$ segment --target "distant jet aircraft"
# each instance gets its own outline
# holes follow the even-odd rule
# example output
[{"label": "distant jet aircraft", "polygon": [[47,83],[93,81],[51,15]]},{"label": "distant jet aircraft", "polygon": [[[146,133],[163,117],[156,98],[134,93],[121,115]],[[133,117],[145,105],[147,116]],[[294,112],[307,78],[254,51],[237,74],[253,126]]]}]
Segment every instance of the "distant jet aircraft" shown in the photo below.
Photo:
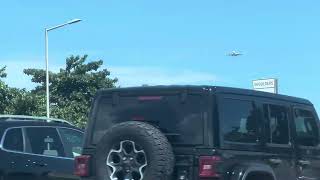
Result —
[{"label": "distant jet aircraft", "polygon": [[235,56],[233,57],[244,55],[241,53],[236,51],[232,51],[232,52],[227,54],[227,56]]}]

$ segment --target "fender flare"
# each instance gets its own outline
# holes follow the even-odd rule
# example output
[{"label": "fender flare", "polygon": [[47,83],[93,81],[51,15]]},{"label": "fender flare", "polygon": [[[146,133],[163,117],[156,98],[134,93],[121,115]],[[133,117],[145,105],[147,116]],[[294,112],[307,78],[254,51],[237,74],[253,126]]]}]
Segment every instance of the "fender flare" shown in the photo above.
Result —
[{"label": "fender flare", "polygon": [[248,164],[242,164],[235,166],[231,172],[230,180],[245,180],[250,173],[255,172],[261,172],[269,174],[273,177],[273,180],[277,180],[273,170],[270,166],[264,164],[256,163],[252,163]]}]

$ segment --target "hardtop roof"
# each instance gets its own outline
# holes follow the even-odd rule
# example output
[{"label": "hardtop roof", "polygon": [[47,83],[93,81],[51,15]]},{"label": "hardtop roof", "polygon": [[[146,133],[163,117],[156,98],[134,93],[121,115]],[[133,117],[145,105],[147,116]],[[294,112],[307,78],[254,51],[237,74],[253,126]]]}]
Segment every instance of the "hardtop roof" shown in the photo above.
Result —
[{"label": "hardtop roof", "polygon": [[163,85],[159,86],[145,86],[135,87],[115,88],[105,89],[99,90],[96,96],[99,96],[107,94],[118,93],[152,93],[161,92],[176,91],[178,92],[189,91],[206,92],[211,91],[214,93],[234,94],[241,95],[254,96],[274,99],[292,102],[295,103],[310,105],[314,105],[308,100],[303,98],[301,98],[290,96],[270,93],[247,89],[235,88],[231,87],[213,86],[202,85],[197,86],[193,85],[170,85],[166,86]]}]

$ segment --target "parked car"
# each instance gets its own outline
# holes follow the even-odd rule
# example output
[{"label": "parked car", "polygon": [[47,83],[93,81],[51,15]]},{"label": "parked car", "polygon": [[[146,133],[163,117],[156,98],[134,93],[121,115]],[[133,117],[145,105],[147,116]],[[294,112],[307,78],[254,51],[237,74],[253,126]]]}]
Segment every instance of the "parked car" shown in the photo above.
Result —
[{"label": "parked car", "polygon": [[320,180],[320,172],[319,119],[313,106],[309,101],[304,99],[249,90],[222,87],[202,86],[158,86],[154,87],[122,88],[99,91],[96,95],[90,115],[90,119],[86,131],[83,155],[76,158],[76,173],[84,180],[224,180]]},{"label": "parked car", "polygon": [[74,157],[81,154],[83,142],[83,131],[77,128],[66,121],[57,119],[52,119],[36,117],[20,116],[0,115],[0,135],[1,139],[0,148],[0,180],[72,180],[77,179],[77,176],[73,175],[74,169]]}]

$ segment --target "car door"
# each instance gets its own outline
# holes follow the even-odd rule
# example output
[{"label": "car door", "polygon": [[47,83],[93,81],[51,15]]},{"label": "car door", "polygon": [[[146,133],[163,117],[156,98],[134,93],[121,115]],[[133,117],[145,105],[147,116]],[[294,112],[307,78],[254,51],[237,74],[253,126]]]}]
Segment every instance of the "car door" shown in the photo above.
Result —
[{"label": "car door", "polygon": [[22,132],[22,128],[17,127],[7,128],[6,130],[3,137],[1,141],[1,149],[3,152],[1,159],[3,163],[4,167],[4,175],[3,179],[6,180],[40,180],[38,175],[40,174],[32,168],[30,166],[30,161],[28,161],[28,157],[29,156],[24,153],[25,146],[24,145],[24,138]]},{"label": "car door", "polygon": [[294,127],[296,151],[297,156],[296,162],[297,178],[300,180],[320,180],[320,157],[319,124],[319,120],[317,116],[313,107],[297,106],[293,107],[294,121]]},{"label": "car door", "polygon": [[70,180],[78,178],[73,175],[74,165],[74,161],[73,157],[68,157],[63,146],[60,136],[59,131],[54,127],[25,127],[24,131],[26,138],[26,152],[33,155],[28,158],[32,167],[42,173],[41,174],[41,180]]},{"label": "car door", "polygon": [[265,146],[264,150],[267,154],[266,159],[266,163],[272,167],[274,172],[277,179],[282,180],[288,179],[289,180],[296,178],[295,166],[294,157],[294,148],[292,144],[292,137],[290,131],[290,106],[284,102],[278,101],[271,101],[266,99],[262,101],[262,107],[263,111],[265,128],[264,131],[264,135]]},{"label": "car door", "polygon": [[[69,175],[64,178],[72,179],[78,179],[78,177],[74,175],[73,176],[74,170],[74,158],[82,154],[82,152],[84,136],[83,132],[75,129],[67,128],[58,128],[58,131],[62,141],[64,147],[64,151],[66,155],[67,158],[65,160],[65,166],[67,167],[68,171],[64,172],[68,174]],[[72,161],[69,160],[72,159]]]}]

